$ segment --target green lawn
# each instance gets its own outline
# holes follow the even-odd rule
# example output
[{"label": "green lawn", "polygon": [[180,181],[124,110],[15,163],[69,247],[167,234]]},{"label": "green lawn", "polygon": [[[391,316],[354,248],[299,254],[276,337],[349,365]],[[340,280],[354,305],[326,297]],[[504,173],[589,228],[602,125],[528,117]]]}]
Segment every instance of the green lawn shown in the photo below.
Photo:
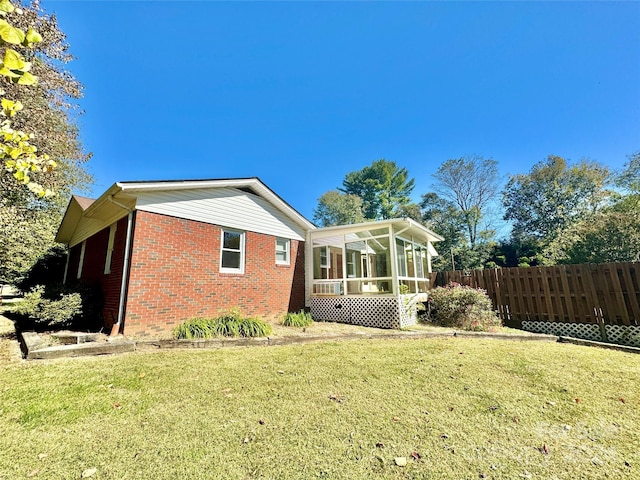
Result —
[{"label": "green lawn", "polygon": [[[495,478],[514,479],[640,478],[640,355],[565,344],[453,338],[421,340],[356,341],[276,347],[170,351],[57,361],[10,364],[0,367],[0,478],[79,479],[83,473],[97,479],[269,478],[314,479],[442,478],[461,479]],[[406,458],[406,466],[396,466],[396,458]]]}]

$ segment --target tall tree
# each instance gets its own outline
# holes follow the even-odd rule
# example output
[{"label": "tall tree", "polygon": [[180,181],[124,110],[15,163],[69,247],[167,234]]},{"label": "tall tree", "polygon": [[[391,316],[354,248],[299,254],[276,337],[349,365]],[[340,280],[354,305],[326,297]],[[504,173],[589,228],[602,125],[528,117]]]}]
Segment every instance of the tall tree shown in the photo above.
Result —
[{"label": "tall tree", "polygon": [[553,253],[549,251],[545,254],[542,253],[554,240],[560,232],[596,213],[611,202],[611,191],[607,188],[612,177],[608,168],[595,162],[582,161],[574,165],[568,164],[566,160],[557,156],[550,156],[545,160],[535,164],[529,173],[512,176],[505,187],[503,194],[503,204],[505,208],[505,220],[513,221],[512,242],[535,246],[541,255],[540,260],[544,263],[554,263]]},{"label": "tall tree", "polygon": [[336,190],[332,190],[323,194],[318,200],[318,206],[314,211],[314,215],[313,219],[316,224],[322,227],[359,223],[365,221],[362,209],[362,199],[356,195],[348,194],[343,194]]},{"label": "tall tree", "polygon": [[80,112],[75,101],[82,96],[82,86],[66,69],[66,64],[72,60],[64,33],[59,30],[55,16],[43,14],[36,0],[22,9],[5,12],[5,21],[26,32],[32,25],[41,35],[41,42],[32,44],[29,50],[16,45],[30,62],[29,72],[38,77],[38,83],[25,85],[11,81],[4,81],[2,85],[6,97],[16,100],[23,108],[18,115],[11,117],[12,128],[33,132],[35,137],[29,141],[41,152],[47,152],[51,162],[58,166],[48,172],[38,172],[36,184],[42,188],[41,192],[54,192],[58,195],[39,197],[34,195],[24,182],[16,182],[15,173],[4,168],[0,171],[0,262],[0,282],[12,282],[52,246],[56,228],[72,191],[86,191],[92,180],[86,169],[86,163],[90,156],[83,152],[76,121]]},{"label": "tall tree", "polygon": [[399,207],[412,203],[410,195],[414,187],[415,180],[409,177],[407,169],[398,167],[395,162],[381,159],[373,162],[371,166],[367,166],[360,170],[351,172],[346,175],[340,191],[346,194],[356,195],[362,199],[365,219],[375,220],[395,218]]},{"label": "tall tree", "polygon": [[481,233],[475,246],[471,249],[467,237],[467,226],[466,219],[458,206],[451,201],[441,197],[433,191],[423,195],[420,205],[422,213],[422,223],[436,233],[443,237],[444,241],[437,243],[435,247],[440,255],[434,258],[433,265],[434,270],[441,271],[454,269],[459,270],[475,269],[484,267],[488,259],[494,243],[490,238],[491,234]]},{"label": "tall tree", "polygon": [[450,201],[458,208],[465,226],[470,249],[474,249],[482,231],[480,227],[482,221],[487,219],[489,206],[495,200],[498,183],[498,175],[497,162],[492,159],[486,159],[480,156],[468,156],[455,159],[450,159],[444,162],[433,176],[436,181],[433,187],[436,192],[444,198]]}]

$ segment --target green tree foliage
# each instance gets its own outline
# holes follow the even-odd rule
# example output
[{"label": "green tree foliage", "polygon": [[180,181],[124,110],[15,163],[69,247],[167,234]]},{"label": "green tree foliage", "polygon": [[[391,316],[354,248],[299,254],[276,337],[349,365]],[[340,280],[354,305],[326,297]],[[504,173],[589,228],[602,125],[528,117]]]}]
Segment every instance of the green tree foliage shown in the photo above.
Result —
[{"label": "green tree foliage", "polygon": [[625,166],[625,168],[616,179],[616,184],[629,193],[632,194],[640,195],[640,151],[628,156],[629,160]]},{"label": "green tree foliage", "polygon": [[560,232],[596,213],[611,202],[611,191],[607,188],[611,180],[611,174],[608,168],[595,162],[583,161],[571,166],[562,157],[549,156],[546,160],[535,164],[528,174],[519,174],[511,177],[503,191],[504,218],[513,222],[512,240],[514,244],[535,245],[536,261],[547,264],[555,264],[554,251],[544,249],[553,242]]},{"label": "green tree foliage", "polygon": [[371,166],[367,166],[360,170],[348,173],[343,181],[343,186],[339,190],[346,194],[355,195],[362,198],[364,218],[371,220],[378,220],[395,218],[400,207],[411,203],[410,195],[413,190],[415,181],[409,178],[407,169],[398,167],[395,162],[381,159],[373,162]]},{"label": "green tree foliage", "polygon": [[623,190],[612,197],[611,204],[585,216],[557,234],[545,250],[546,256],[554,259],[559,263],[573,264],[584,263],[635,262],[640,261],[640,152],[630,156],[626,168],[616,177],[616,184]]},{"label": "green tree foliage", "polygon": [[322,227],[360,223],[365,220],[362,210],[362,199],[356,195],[348,194],[343,194],[336,190],[332,190],[325,193],[319,198],[317,207],[314,211],[313,222]]},{"label": "green tree foliage", "polygon": [[86,169],[86,163],[90,156],[84,153],[79,137],[76,121],[79,113],[75,100],[82,96],[82,85],[64,68],[71,59],[64,34],[59,30],[55,16],[46,15],[41,11],[37,0],[19,11],[15,10],[6,13],[5,20],[19,30],[26,31],[31,27],[38,31],[42,41],[33,44],[28,48],[22,45],[13,45],[30,63],[29,72],[40,80],[35,84],[25,85],[9,80],[4,81],[2,87],[7,97],[12,99],[21,109],[18,114],[10,117],[13,129],[33,132],[34,136],[28,140],[40,152],[47,152],[52,168],[30,171],[28,182],[36,184],[29,189],[24,177],[20,180],[15,176],[16,170],[0,169],[0,282],[13,283],[45,252],[53,245],[53,238],[71,191],[86,191],[92,180]]}]

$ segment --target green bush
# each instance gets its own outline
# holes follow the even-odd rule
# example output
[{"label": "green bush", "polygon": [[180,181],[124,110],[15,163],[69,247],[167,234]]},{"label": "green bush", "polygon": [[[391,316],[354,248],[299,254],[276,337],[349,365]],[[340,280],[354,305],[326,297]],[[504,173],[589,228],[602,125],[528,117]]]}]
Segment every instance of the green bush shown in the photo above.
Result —
[{"label": "green bush", "polygon": [[244,318],[238,310],[234,310],[215,318],[203,318],[199,317],[190,319],[184,322],[174,329],[174,337],[178,339],[204,339],[222,336],[225,337],[264,337],[269,335],[272,331],[271,326],[261,320],[254,318]]},{"label": "green bush", "polygon": [[440,326],[472,331],[492,331],[501,326],[501,322],[492,308],[491,301],[484,290],[458,284],[452,283],[444,287],[438,287],[430,291],[428,303],[430,311],[428,317],[433,323]]},{"label": "green bush", "polygon": [[28,293],[24,295],[23,301],[16,306],[14,312],[20,315],[23,315],[37,322],[44,322],[50,324],[62,324],[70,322],[76,317],[82,314],[82,297],[78,292],[62,294],[56,299],[49,299],[44,296],[45,290],[44,286],[36,286]]},{"label": "green bush", "polygon": [[313,324],[312,314],[301,309],[301,311],[294,313],[293,312],[287,313],[282,322],[282,325],[286,326],[299,327],[305,327]]}]

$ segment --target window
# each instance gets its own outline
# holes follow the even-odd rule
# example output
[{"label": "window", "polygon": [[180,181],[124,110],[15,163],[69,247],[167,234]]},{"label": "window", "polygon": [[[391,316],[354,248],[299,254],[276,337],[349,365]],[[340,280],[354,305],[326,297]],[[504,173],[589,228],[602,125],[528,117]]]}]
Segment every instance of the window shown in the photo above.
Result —
[{"label": "window", "polygon": [[113,254],[114,244],[116,229],[117,224],[110,225],[108,242],[104,270],[104,274],[110,274],[111,270],[112,254]]},{"label": "window", "polygon": [[289,239],[277,238],[276,241],[275,248],[276,264],[281,265],[290,265],[290,243]]},{"label": "window", "polygon": [[86,240],[82,242],[81,247],[80,256],[78,266],[77,275],[77,279],[81,278],[84,260],[86,247]]},{"label": "window", "polygon": [[245,233],[231,230],[222,230],[222,237],[221,260],[221,266],[220,271],[224,273],[244,273],[244,261]]}]

